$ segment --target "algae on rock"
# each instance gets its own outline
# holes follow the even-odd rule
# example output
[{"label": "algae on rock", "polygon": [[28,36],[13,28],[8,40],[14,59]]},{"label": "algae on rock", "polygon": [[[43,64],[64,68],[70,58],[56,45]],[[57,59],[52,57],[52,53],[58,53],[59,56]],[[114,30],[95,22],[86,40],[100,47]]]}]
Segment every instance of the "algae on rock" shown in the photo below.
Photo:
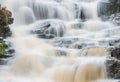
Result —
[{"label": "algae on rock", "polygon": [[7,48],[8,48],[7,44],[4,42],[6,41],[0,40],[0,57],[6,54],[7,54],[6,49]]}]

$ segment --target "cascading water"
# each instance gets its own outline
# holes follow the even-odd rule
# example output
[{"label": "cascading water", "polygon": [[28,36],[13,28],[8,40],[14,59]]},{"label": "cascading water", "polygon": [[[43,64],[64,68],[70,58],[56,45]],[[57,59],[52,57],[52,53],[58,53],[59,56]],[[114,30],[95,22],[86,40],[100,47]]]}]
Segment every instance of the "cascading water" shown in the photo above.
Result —
[{"label": "cascading water", "polygon": [[[11,41],[12,44],[16,52],[14,57],[9,60],[8,64],[1,67],[0,74],[0,82],[115,82],[117,81],[111,80],[109,80],[106,75],[105,61],[108,53],[106,49],[108,45],[105,41],[119,38],[120,31],[120,27],[113,24],[109,22],[105,22],[101,21],[97,14],[97,5],[99,2],[99,0],[21,0],[23,1],[17,0],[7,0],[3,1],[0,1],[9,8],[12,12],[15,20],[13,26],[12,24],[11,29],[13,34],[12,37],[6,39],[10,41]],[[105,43],[100,43],[103,42]]]}]

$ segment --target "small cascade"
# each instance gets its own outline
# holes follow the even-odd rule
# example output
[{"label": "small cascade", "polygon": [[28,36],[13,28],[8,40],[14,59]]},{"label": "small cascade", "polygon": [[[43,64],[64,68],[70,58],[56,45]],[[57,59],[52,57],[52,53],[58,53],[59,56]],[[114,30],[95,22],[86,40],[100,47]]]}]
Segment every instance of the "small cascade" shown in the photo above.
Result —
[{"label": "small cascade", "polygon": [[117,82],[117,80],[113,79],[107,77],[106,67],[105,65],[108,54],[109,54],[108,49],[113,45],[118,45],[114,42],[120,39],[119,35],[120,33],[120,27],[108,21],[104,21],[99,17],[98,6],[101,0],[21,0],[23,1],[17,0],[0,0],[12,13],[15,20],[13,25],[11,25],[12,36],[6,39],[12,43],[12,45],[15,50],[15,56],[9,59],[8,63],[0,68],[0,82]]}]

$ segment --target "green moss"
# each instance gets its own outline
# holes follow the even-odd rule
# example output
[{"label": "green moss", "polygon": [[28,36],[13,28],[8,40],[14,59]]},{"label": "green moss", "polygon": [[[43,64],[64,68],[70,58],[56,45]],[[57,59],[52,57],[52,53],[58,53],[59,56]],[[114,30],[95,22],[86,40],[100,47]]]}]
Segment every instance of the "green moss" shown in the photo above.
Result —
[{"label": "green moss", "polygon": [[3,56],[7,54],[6,49],[8,47],[6,43],[4,42],[6,41],[0,40],[0,56]]}]

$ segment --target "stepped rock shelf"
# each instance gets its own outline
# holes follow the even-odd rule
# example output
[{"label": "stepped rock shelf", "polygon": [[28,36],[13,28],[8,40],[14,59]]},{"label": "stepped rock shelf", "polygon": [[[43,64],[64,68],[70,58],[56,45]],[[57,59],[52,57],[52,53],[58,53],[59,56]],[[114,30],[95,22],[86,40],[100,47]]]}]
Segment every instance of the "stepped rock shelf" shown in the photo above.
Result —
[{"label": "stepped rock shelf", "polygon": [[[1,3],[7,7],[0,7],[0,38],[1,36],[0,43],[0,82],[119,82],[120,76],[120,17],[120,0],[20,0],[0,0]],[[15,19],[13,24],[13,18]]]}]

